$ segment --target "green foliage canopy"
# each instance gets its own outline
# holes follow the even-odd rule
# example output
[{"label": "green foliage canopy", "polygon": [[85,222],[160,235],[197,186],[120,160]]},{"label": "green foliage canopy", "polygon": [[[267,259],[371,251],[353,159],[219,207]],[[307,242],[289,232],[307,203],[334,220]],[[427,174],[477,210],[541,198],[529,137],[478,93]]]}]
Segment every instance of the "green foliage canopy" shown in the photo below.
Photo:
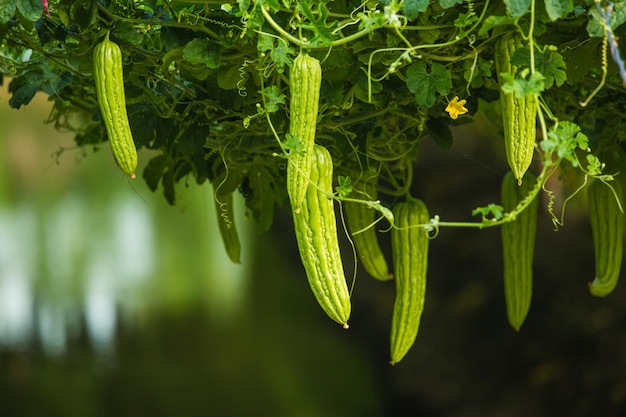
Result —
[{"label": "green foliage canopy", "polygon": [[[104,0],[87,2],[75,0],[9,0],[0,4],[0,76],[11,77],[9,104],[16,109],[28,104],[38,90],[46,93],[55,104],[49,122],[75,132],[77,146],[98,146],[107,139],[95,97],[91,51],[107,33],[122,49],[129,120],[137,147],[157,151],[143,169],[143,177],[153,191],[161,186],[168,201],[174,204],[176,183],[192,178],[199,183],[234,174],[230,185],[244,194],[248,211],[263,231],[271,225],[275,208],[286,200],[285,173],[287,150],[297,148],[298,142],[288,135],[289,67],[298,51],[306,51],[322,61],[323,78],[316,140],[330,149],[339,174],[354,176],[371,164],[381,171],[384,200],[403,195],[411,184],[411,168],[423,139],[431,138],[444,147],[453,146],[450,126],[470,123],[479,110],[497,111],[500,88],[520,94],[541,94],[543,137],[547,140],[543,162],[558,159],[580,165],[574,152],[585,151],[578,141],[574,147],[559,121],[571,123],[596,155],[619,152],[626,138],[624,74],[618,43],[626,16],[626,3],[585,0],[509,0],[504,2],[471,0],[300,1],[254,0],[225,1],[209,0]],[[523,33],[528,44],[512,56],[519,73],[499,86],[493,64],[494,40],[512,29]],[[453,119],[445,111],[455,96],[465,101],[468,112]],[[599,175],[598,161],[592,158],[587,172]]]}]

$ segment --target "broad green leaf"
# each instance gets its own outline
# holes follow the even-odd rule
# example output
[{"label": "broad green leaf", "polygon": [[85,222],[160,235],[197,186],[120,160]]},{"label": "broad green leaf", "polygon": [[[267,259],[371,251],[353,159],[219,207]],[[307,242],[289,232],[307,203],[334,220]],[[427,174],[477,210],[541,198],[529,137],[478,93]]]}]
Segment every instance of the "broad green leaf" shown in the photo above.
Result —
[{"label": "broad green leaf", "polygon": [[23,105],[29,104],[37,92],[41,87],[41,80],[43,75],[40,70],[35,70],[26,72],[14,79],[9,86],[9,90],[12,94],[12,96],[9,100],[9,105],[13,108],[18,109]]},{"label": "broad green leaf", "polygon": [[179,36],[180,32],[171,27],[164,26],[159,29],[159,35],[161,43],[162,43],[164,52],[167,52],[185,45],[185,41]]},{"label": "broad green leaf", "polygon": [[238,87],[238,83],[242,80],[242,76],[239,71],[240,65],[232,65],[230,66],[224,66],[220,67],[217,73],[217,82],[220,89],[229,90],[235,89]]},{"label": "broad green leaf", "polygon": [[428,108],[432,107],[435,102],[437,92],[444,95],[448,93],[452,86],[451,74],[444,66],[438,63],[431,64],[429,73],[425,62],[420,61],[411,65],[408,69],[406,75],[407,78],[406,83],[409,90],[414,93],[417,104]]},{"label": "broad green leaf", "polygon": [[272,60],[276,65],[276,70],[280,73],[284,73],[284,68],[292,63],[291,55],[294,54],[294,49],[287,43],[281,40],[277,40],[277,44],[271,51],[270,56]]},{"label": "broad green leaf", "polygon": [[516,18],[520,17],[528,12],[530,5],[531,0],[504,0],[504,2],[510,15]]},{"label": "broad green leaf", "polygon": [[141,44],[143,38],[143,34],[139,33],[135,26],[130,22],[121,22],[116,24],[112,32],[115,37],[125,42],[130,44],[137,45]]},{"label": "broad green leaf", "polygon": [[15,14],[16,9],[17,5],[17,0],[4,0],[0,2],[0,24],[4,24],[8,22]]},{"label": "broad green leaf", "polygon": [[553,21],[564,17],[573,10],[572,0],[545,0],[545,5],[546,11],[550,19]]},{"label": "broad green leaf", "polygon": [[506,25],[514,23],[516,19],[510,16],[488,16],[483,23],[478,31],[478,35],[481,36],[485,34],[490,30],[497,26]]},{"label": "broad green leaf", "polygon": [[417,18],[419,14],[425,11],[428,6],[429,0],[405,0],[403,4],[403,10],[405,17],[409,20],[413,20]]},{"label": "broad green leaf", "polygon": [[[553,84],[560,86],[567,80],[566,65],[562,55],[557,52],[548,51],[544,54],[540,52],[535,52],[535,69],[544,76],[544,85],[545,89],[551,88]],[[528,48],[524,47],[516,50],[511,57],[511,64],[520,67],[530,67],[530,54]]]},{"label": "broad green leaf", "polygon": [[152,106],[147,106],[142,103],[128,107],[128,114],[130,127],[132,132],[133,138],[138,148],[140,147],[147,146],[154,140],[157,122],[157,117]]},{"label": "broad green leaf", "polygon": [[195,38],[184,47],[183,54],[183,59],[193,65],[203,64],[210,68],[218,68],[220,63],[220,50],[219,46],[205,39],[199,38]]},{"label": "broad green leaf", "polygon": [[574,84],[582,82],[590,71],[601,66],[602,38],[596,37],[584,42],[572,49],[564,49],[562,53],[565,61],[567,62],[567,80],[569,84]]},{"label": "broad green leaf", "polygon": [[[363,102],[368,103],[377,103],[375,95],[382,91],[383,87],[379,82],[373,81],[368,85],[368,80],[366,75],[360,72],[355,90],[355,96]],[[368,88],[371,88],[371,101],[368,101],[369,95]]]},{"label": "broad green leaf", "polygon": [[166,154],[162,154],[154,157],[149,160],[143,171],[143,177],[151,191],[155,192],[158,187],[158,185],[163,174],[164,170],[168,163],[169,159]]},{"label": "broad green leaf", "polygon": [[70,11],[71,23],[77,25],[82,28],[87,28],[98,23],[97,15],[99,2],[95,1],[83,1],[73,0]]},{"label": "broad green leaf", "polygon": [[448,9],[449,8],[463,3],[464,0],[439,0],[439,2],[440,6],[444,9]]},{"label": "broad green leaf", "polygon": [[514,78],[513,74],[505,73],[501,73],[500,75],[505,82],[501,87],[503,92],[508,94],[513,93],[519,99],[531,94],[540,94],[545,88],[544,81],[544,77],[539,71],[531,74],[529,78]]},{"label": "broad green leaf", "polygon": [[41,17],[44,10],[42,0],[17,0],[17,8],[20,13],[22,17],[32,22],[37,20]]},{"label": "broad green leaf", "polygon": [[259,52],[263,52],[270,51],[274,48],[274,37],[267,35],[263,33],[260,33],[257,39],[257,49]]},{"label": "broad green leaf", "polygon": [[172,167],[164,172],[162,176],[163,194],[167,202],[171,205],[175,205],[175,180],[174,176],[175,172]]},{"label": "broad green leaf", "polygon": [[267,231],[273,222],[275,207],[280,204],[283,197],[280,190],[285,190],[285,184],[281,183],[277,184],[275,181],[282,178],[282,174],[277,170],[276,163],[274,166],[266,165],[261,165],[257,171],[249,173],[246,189],[245,200],[246,207],[252,215],[257,224],[260,231]]}]

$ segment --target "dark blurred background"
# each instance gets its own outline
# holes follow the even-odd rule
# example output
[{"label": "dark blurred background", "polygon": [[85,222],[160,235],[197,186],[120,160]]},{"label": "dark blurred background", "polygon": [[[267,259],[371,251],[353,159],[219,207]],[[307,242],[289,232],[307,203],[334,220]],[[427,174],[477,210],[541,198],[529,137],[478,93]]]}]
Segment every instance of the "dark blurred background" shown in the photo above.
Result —
[{"label": "dark blurred background", "polygon": [[[604,300],[590,296],[586,286],[594,274],[593,248],[583,195],[569,202],[564,225],[556,233],[543,201],[537,238],[533,306],[519,334],[509,327],[505,314],[499,229],[443,228],[431,244],[426,305],[417,342],[402,362],[389,366],[389,330],[394,294],[393,283],[379,283],[359,271],[353,295],[353,314],[347,331],[326,317],[313,299],[299,260],[289,212],[280,211],[270,232],[258,234],[252,221],[244,219],[242,200],[238,200],[237,224],[244,247],[241,266],[230,263],[219,240],[210,186],[180,185],[178,206],[168,206],[160,193],[152,194],[140,179],[130,182],[115,166],[106,143],[101,149],[75,150],[72,137],[45,124],[50,108],[44,97],[18,111],[9,109],[6,82],[0,95],[0,417],[145,416],[303,417],[414,416],[435,417],[626,416],[626,281]],[[500,181],[507,170],[498,137],[488,123],[481,120],[472,127],[456,129],[454,148],[445,151],[427,139],[416,166],[413,193],[445,221],[472,221],[471,210],[499,200]],[[553,182],[557,208],[575,184]],[[350,249],[343,239],[347,274],[353,270]],[[387,233],[381,240],[389,248]]]}]

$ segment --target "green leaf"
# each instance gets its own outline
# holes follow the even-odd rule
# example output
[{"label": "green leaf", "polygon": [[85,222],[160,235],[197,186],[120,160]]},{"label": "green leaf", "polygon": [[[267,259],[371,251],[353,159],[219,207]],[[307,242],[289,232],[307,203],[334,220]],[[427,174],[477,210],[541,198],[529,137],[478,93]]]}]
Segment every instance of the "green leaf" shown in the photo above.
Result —
[{"label": "green leaf", "polygon": [[[338,185],[336,188],[337,196],[341,199],[347,197],[351,194],[353,190],[351,178],[348,176],[338,176]],[[360,198],[360,196],[356,196],[356,198]]]},{"label": "green leaf", "polygon": [[572,11],[573,11],[573,7],[572,0],[545,0],[545,5],[546,11],[552,22],[560,18],[564,17]]},{"label": "green leaf", "polygon": [[275,208],[284,197],[279,191],[287,189],[284,183],[278,184],[274,182],[282,178],[282,174],[277,171],[276,164],[272,166],[264,164],[251,170],[247,177],[247,181],[244,180],[245,188],[245,199],[247,209],[251,211],[252,216],[258,225],[260,231],[265,231],[269,229],[273,221]]},{"label": "green leaf", "polygon": [[242,79],[239,71],[240,65],[232,65],[230,66],[223,66],[218,70],[217,75],[217,82],[220,89],[229,90],[236,89],[240,80]]},{"label": "green leaf", "polygon": [[9,86],[9,90],[12,94],[12,96],[9,100],[9,105],[13,108],[18,109],[23,105],[29,104],[37,92],[41,87],[41,80],[43,75],[40,70],[35,70],[26,72],[14,79]]},{"label": "green leaf", "polygon": [[287,43],[281,40],[277,40],[277,46],[272,49],[270,56],[272,60],[276,65],[277,72],[282,73],[284,72],[284,68],[290,66],[292,62],[292,60],[290,56],[294,54],[294,49]]},{"label": "green leaf", "polygon": [[530,5],[530,0],[503,0],[507,8],[508,13],[512,16],[516,18],[520,17],[528,12]]},{"label": "green leaf", "polygon": [[299,138],[289,133],[286,133],[284,142],[282,140],[282,148],[287,151],[289,151],[290,155],[295,153],[304,152],[305,149],[303,144]]},{"label": "green leaf", "polygon": [[424,61],[420,61],[411,65],[408,69],[406,75],[407,79],[406,81],[407,87],[415,96],[417,104],[428,108],[432,107],[435,102],[437,92],[443,95],[447,94],[450,90],[452,86],[451,74],[444,66],[438,63],[431,63],[430,72],[427,71],[427,66]]},{"label": "green leaf", "polygon": [[483,207],[478,207],[472,211],[472,215],[481,215],[483,223],[490,223],[490,222],[502,219],[503,215],[503,206],[491,203],[487,206]]},{"label": "green leaf", "polygon": [[97,15],[99,2],[95,1],[86,1],[72,0],[70,9],[71,23],[85,29],[98,23]]},{"label": "green leaf", "polygon": [[0,24],[4,24],[8,22],[15,14],[16,9],[17,5],[17,0],[8,0],[0,2]]},{"label": "green leaf", "polygon": [[[590,37],[600,37],[604,36],[604,18],[601,17],[597,7],[593,7],[589,10],[592,17],[587,26],[587,31]],[[613,4],[613,9],[609,17],[609,21],[611,29],[615,29],[626,21],[626,2],[619,2]]]},{"label": "green leaf", "polygon": [[36,21],[41,17],[44,10],[42,0],[17,0],[17,8],[20,13],[22,17],[32,22]]},{"label": "green leaf", "polygon": [[538,62],[537,69],[545,76],[545,88],[547,89],[551,87],[553,82],[558,86],[562,86],[567,79],[566,65],[562,55],[556,52],[550,51],[543,56],[543,60]]},{"label": "green leaf", "polygon": [[516,19],[510,16],[488,16],[483,23],[480,28],[478,32],[479,36],[485,35],[488,31],[498,26],[511,24],[515,23]]},{"label": "green leaf", "polygon": [[121,22],[116,24],[112,32],[115,37],[125,42],[134,45],[140,45],[143,39],[143,35],[136,29],[135,25],[130,22]]},{"label": "green leaf", "polygon": [[531,74],[529,78],[524,78],[524,73],[522,73],[522,77],[516,78],[511,74],[507,73],[501,73],[500,75],[505,82],[501,87],[503,92],[507,94],[513,93],[518,98],[522,98],[533,93],[539,95],[545,89],[544,78],[543,74],[536,72]]},{"label": "green leaf", "polygon": [[257,39],[257,50],[260,52],[264,52],[271,51],[274,47],[274,37],[267,35],[264,33],[260,33]]},{"label": "green leaf", "polygon": [[317,13],[314,13],[311,9],[308,4],[298,2],[297,7],[298,11],[302,13],[307,18],[308,22],[301,22],[298,26],[313,32],[313,37],[308,41],[313,45],[321,45],[326,44],[334,40],[336,36],[333,32],[338,25],[338,21],[327,22],[329,12],[324,2],[316,2],[318,7]]},{"label": "green leaf", "polygon": [[148,144],[154,140],[157,121],[157,117],[152,106],[146,106],[142,104],[137,104],[139,105],[131,106],[128,110],[129,122],[134,140],[138,148],[144,146],[148,146]]},{"label": "green leaf", "polygon": [[273,113],[279,110],[279,104],[285,104],[286,99],[286,95],[281,93],[279,88],[275,84],[265,88],[260,92],[264,98],[265,110],[269,113]]},{"label": "green leaf", "polygon": [[461,29],[469,26],[476,22],[480,18],[475,14],[470,13],[464,14],[466,13],[460,13],[458,17],[455,19],[454,23],[455,27],[461,28]]},{"label": "green leaf", "polygon": [[173,168],[169,168],[163,173],[162,177],[163,193],[166,200],[170,205],[175,205],[175,180],[174,176],[175,172]]},{"label": "green leaf", "polygon": [[[562,55],[557,52],[547,50],[545,54],[539,52],[535,52],[535,69],[544,76],[544,88],[547,89],[551,88],[553,84],[560,86],[567,80],[566,64]],[[530,53],[528,48],[523,47],[517,49],[513,54],[511,58],[511,64],[520,67],[530,68]]]},{"label": "green leaf", "polygon": [[456,5],[461,4],[462,4],[464,0],[439,0],[439,2],[440,6],[444,9],[447,9]]},{"label": "green leaf", "polygon": [[219,68],[221,57],[219,45],[202,38],[195,38],[184,47],[183,54],[183,58],[189,63],[193,65],[199,65],[203,64],[212,69]]},{"label": "green leaf", "polygon": [[[375,95],[382,91],[383,87],[380,83],[376,81],[372,81],[368,87],[368,79],[366,75],[362,72],[360,72],[357,81],[354,92],[356,97],[361,101],[366,103],[370,103],[374,104],[377,103]],[[368,101],[369,94],[368,90],[371,86],[371,101]]]},{"label": "green leaf", "polygon": [[477,62],[475,63],[471,60],[465,60],[463,64],[464,71],[463,76],[466,81],[470,82],[470,86],[473,88],[478,88],[482,87],[487,79],[491,78],[492,74],[493,61],[489,60],[486,60],[479,56]]},{"label": "green leaf", "polygon": [[283,73],[285,66],[291,65],[292,61],[290,56],[295,54],[294,50],[288,43],[281,39],[277,39],[264,34],[260,34],[257,41],[257,50],[262,53],[270,52],[270,56],[272,60],[276,65],[276,68],[279,73]]},{"label": "green leaf", "polygon": [[427,8],[430,0],[405,0],[403,3],[403,10],[405,17],[409,20],[413,20],[417,18],[420,15],[418,14],[424,12]]},{"label": "green leaf", "polygon": [[146,183],[152,192],[156,191],[161,178],[163,174],[164,170],[168,163],[168,157],[165,153],[160,155],[156,156],[149,160],[143,172],[143,177]]},{"label": "green leaf", "polygon": [[601,174],[604,167],[602,162],[595,156],[591,154],[588,154],[586,160],[587,158],[587,171],[592,175],[597,175]]},{"label": "green leaf", "polygon": [[596,37],[582,43],[571,49],[564,49],[562,53],[567,64],[567,80],[569,84],[576,84],[582,82],[590,71],[600,66],[602,49],[602,38]]},{"label": "green leaf", "polygon": [[588,147],[588,137],[583,133],[577,124],[567,121],[563,121],[554,126],[548,134],[548,138],[541,142],[541,147],[543,151],[549,154],[555,154],[560,159],[569,161],[574,168],[580,165],[577,157],[575,153],[576,149],[586,150]]}]

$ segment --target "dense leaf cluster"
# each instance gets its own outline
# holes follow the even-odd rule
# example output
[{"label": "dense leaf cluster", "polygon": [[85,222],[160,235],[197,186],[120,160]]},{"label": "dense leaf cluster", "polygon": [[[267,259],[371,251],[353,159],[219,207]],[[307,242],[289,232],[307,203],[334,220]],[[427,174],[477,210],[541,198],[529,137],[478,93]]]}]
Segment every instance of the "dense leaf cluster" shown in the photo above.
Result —
[{"label": "dense leaf cluster", "polygon": [[[339,174],[356,178],[367,165],[381,170],[381,191],[389,200],[406,192],[421,140],[431,138],[445,148],[453,145],[449,126],[469,123],[478,110],[498,113],[497,100],[500,91],[493,63],[493,41],[505,31],[518,30],[527,35],[528,45],[512,57],[521,72],[502,87],[518,95],[541,93],[544,113],[553,121],[569,121],[581,127],[592,148],[614,153],[626,139],[625,101],[618,41],[626,15],[626,4],[583,0],[508,1],[414,0],[355,1],[290,0],[193,0],[186,2],[159,0],[104,0],[87,2],[76,0],[9,0],[0,4],[0,77],[12,77],[10,105],[16,109],[28,104],[38,90],[49,94],[55,106],[50,119],[59,128],[73,129],[78,146],[96,146],[107,140],[95,97],[92,61],[93,48],[107,33],[122,49],[129,120],[137,147],[157,151],[144,167],[142,176],[153,191],[161,186],[168,201],[175,203],[175,183],[192,178],[200,183],[230,176],[227,186],[244,194],[249,212],[263,231],[271,225],[275,207],[285,201],[285,157],[300,144],[289,133],[289,66],[300,50],[313,55],[322,62],[323,78],[316,140],[329,148]],[[452,119],[445,109],[458,96],[469,111]],[[589,97],[589,106],[579,104]]]}]

